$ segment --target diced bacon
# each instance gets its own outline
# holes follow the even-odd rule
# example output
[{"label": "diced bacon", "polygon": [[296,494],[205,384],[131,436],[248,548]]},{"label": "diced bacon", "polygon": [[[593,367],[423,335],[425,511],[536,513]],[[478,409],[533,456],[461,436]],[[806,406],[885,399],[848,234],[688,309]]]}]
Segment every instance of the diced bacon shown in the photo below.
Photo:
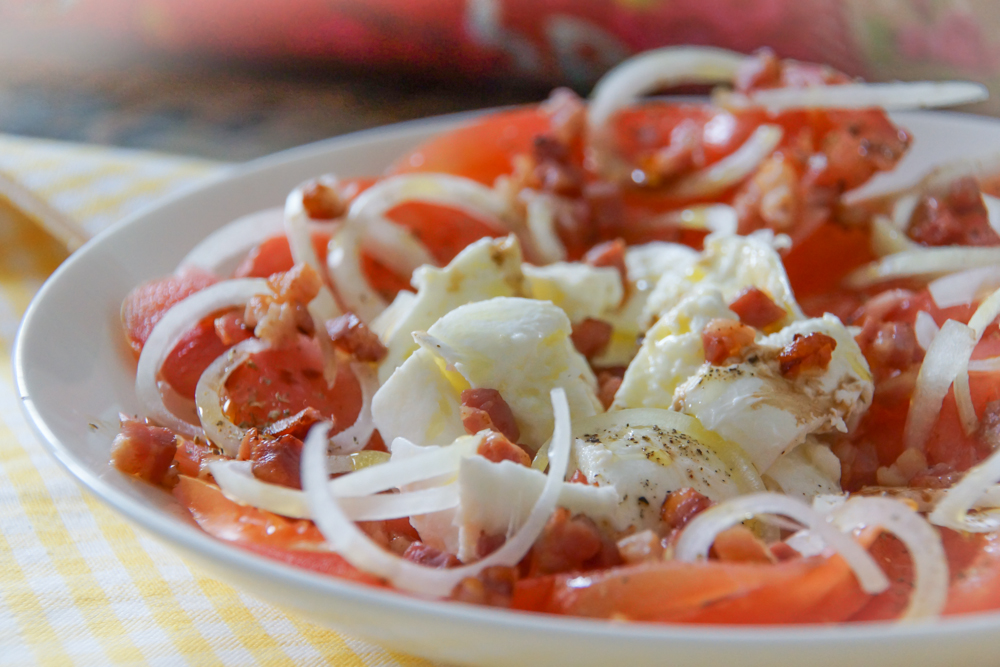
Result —
[{"label": "diced bacon", "polygon": [[306,437],[311,426],[320,421],[327,419],[320,411],[310,406],[291,416],[274,422],[263,429],[264,435],[274,438],[289,435],[302,440]]},{"label": "diced bacon", "polygon": [[708,362],[714,365],[723,365],[730,359],[739,356],[742,350],[754,342],[756,333],[753,328],[734,320],[717,318],[708,323],[702,333],[702,340],[705,351],[705,357]]},{"label": "diced bacon", "polygon": [[867,323],[856,339],[866,359],[878,378],[881,379],[898,371],[905,370],[923,359],[924,351],[918,344],[913,326],[907,322],[887,321],[879,323]]},{"label": "diced bacon", "polygon": [[648,529],[641,532],[630,535],[617,542],[618,550],[626,564],[634,564],[663,559],[664,549],[661,537],[653,531]]},{"label": "diced bacon", "polygon": [[[476,388],[461,391],[462,415],[463,421],[469,433],[477,433],[482,427],[472,430],[477,424],[486,424],[487,419],[492,426],[486,425],[485,428],[492,428],[501,433],[511,442],[518,442],[520,431],[510,407],[497,390],[488,388]],[[478,412],[487,413],[485,417]]]},{"label": "diced bacon", "polygon": [[764,48],[755,52],[752,57],[745,58],[738,68],[734,83],[734,87],[737,91],[746,92],[757,89],[778,87],[781,83],[781,63],[771,49]]},{"label": "diced bacon", "polygon": [[589,317],[573,325],[570,337],[575,347],[582,355],[588,359],[598,355],[606,348],[612,337],[613,327],[609,322]]},{"label": "diced bacon", "polygon": [[317,295],[322,285],[322,280],[313,268],[307,264],[303,263],[293,266],[292,270],[270,276],[267,280],[268,284],[276,296],[279,302],[298,302],[306,305]]},{"label": "diced bacon", "polygon": [[303,188],[302,203],[308,217],[318,220],[331,220],[343,216],[346,212],[348,206],[335,189],[318,181],[314,181]]},{"label": "diced bacon", "polygon": [[785,378],[795,379],[802,371],[819,370],[824,370],[828,367],[837,344],[835,339],[823,333],[814,332],[806,335],[796,334],[792,342],[781,351],[778,357],[781,373]]},{"label": "diced bacon", "polygon": [[660,512],[661,519],[668,528],[676,530],[682,528],[693,518],[712,504],[710,499],[691,488],[685,487],[669,493],[664,500]]},{"label": "diced bacon", "polygon": [[565,196],[579,196],[583,185],[583,171],[571,162],[569,148],[554,136],[545,134],[535,137],[533,145],[533,155],[535,166],[531,178],[537,189]]},{"label": "diced bacon", "polygon": [[608,567],[622,563],[615,542],[603,534],[591,519],[583,515],[571,516],[566,508],[558,508],[545,526],[542,534],[536,541],[531,553],[531,572],[533,576],[537,575],[586,570],[596,567]]},{"label": "diced bacon", "polygon": [[391,551],[399,556],[403,556],[409,547],[419,540],[419,535],[410,523],[408,516],[403,518],[375,521],[367,521],[357,522],[358,527],[371,539],[382,547]]},{"label": "diced bacon", "polygon": [[594,267],[610,267],[618,270],[627,293],[628,281],[627,270],[625,259],[626,243],[619,238],[601,243],[588,250],[584,257],[584,261]]},{"label": "diced bacon", "polygon": [[987,212],[978,183],[970,176],[954,182],[945,194],[926,194],[919,201],[912,215],[908,235],[920,244],[931,246],[957,245],[972,246],[991,246],[1000,245],[1000,238],[990,225]]},{"label": "diced bacon", "polygon": [[523,448],[511,441],[500,432],[490,432],[477,450],[478,454],[495,463],[506,460],[525,466],[531,466],[531,457]]},{"label": "diced bacon", "polygon": [[176,468],[172,466],[177,447],[177,438],[169,429],[152,426],[141,421],[130,419],[124,419],[121,424],[121,432],[116,436],[112,445],[111,460],[115,467],[121,471],[157,485],[169,485],[176,480]]},{"label": "diced bacon", "polygon": [[499,534],[489,535],[482,532],[477,540],[476,549],[476,556],[480,559],[484,558],[491,554],[502,546],[506,541],[506,534]]},{"label": "diced bacon", "polygon": [[568,479],[568,483],[578,483],[587,485],[589,483],[586,476],[578,469],[574,471],[572,476]]},{"label": "diced bacon", "polygon": [[192,477],[202,477],[206,461],[218,457],[210,446],[193,441],[177,437],[177,447],[174,459],[180,474]]},{"label": "diced bacon", "polygon": [[510,606],[515,584],[518,580],[518,572],[516,568],[504,566],[493,566],[486,568],[475,577],[469,577],[461,581],[451,593],[451,599],[466,603],[506,608]]},{"label": "diced bacon", "polygon": [[326,330],[332,341],[337,347],[360,361],[371,362],[378,362],[386,356],[387,350],[376,334],[369,329],[365,323],[352,313],[347,313],[326,322]]},{"label": "diced bacon", "polygon": [[234,311],[229,311],[217,317],[214,321],[214,326],[216,334],[224,346],[230,347],[250,338],[253,334],[244,321],[241,313]]},{"label": "diced bacon", "polygon": [[250,299],[245,308],[244,319],[248,327],[253,327],[255,335],[275,347],[281,347],[293,341],[300,332],[310,336],[314,331],[313,320],[307,309],[307,305],[316,295],[322,283],[317,273],[305,263],[294,266],[289,272],[275,274],[268,278],[268,283],[276,296],[259,295]]},{"label": "diced bacon", "polygon": [[275,438],[265,436],[255,428],[251,428],[243,438],[239,452],[239,459],[249,459],[252,463],[251,469],[254,476],[261,481],[301,490],[300,465],[303,442],[292,435],[285,435]]},{"label": "diced bacon", "polygon": [[764,329],[785,317],[786,312],[771,299],[765,292],[754,286],[750,286],[739,292],[728,307],[740,317],[742,323],[758,329]]},{"label": "diced bacon", "polygon": [[448,568],[460,565],[460,562],[456,556],[450,553],[442,551],[418,541],[411,543],[404,553],[403,558],[428,567],[439,568]]},{"label": "diced bacon", "polygon": [[718,560],[732,562],[747,562],[770,563],[776,560],[773,554],[769,551],[767,546],[748,529],[740,524],[723,531],[717,535],[712,548],[713,553]]},{"label": "diced bacon", "polygon": [[572,146],[581,138],[586,126],[586,107],[582,99],[574,92],[567,88],[562,87],[554,90],[549,97],[541,106],[541,110],[549,116],[553,134],[558,141],[566,146]]},{"label": "diced bacon", "polygon": [[622,383],[626,367],[612,367],[597,370],[596,372],[598,387],[597,395],[605,409],[609,409],[614,400],[615,395],[620,387]]}]

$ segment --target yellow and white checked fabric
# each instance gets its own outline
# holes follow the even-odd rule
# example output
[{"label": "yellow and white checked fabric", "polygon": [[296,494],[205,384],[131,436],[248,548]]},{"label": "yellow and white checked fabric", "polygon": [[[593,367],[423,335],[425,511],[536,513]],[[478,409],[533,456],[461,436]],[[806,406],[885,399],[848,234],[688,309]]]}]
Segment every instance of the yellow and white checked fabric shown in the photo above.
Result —
[{"label": "yellow and white checked fabric", "polygon": [[[192,570],[168,549],[125,524],[75,483],[42,448],[22,416],[13,387],[11,357],[14,336],[22,314],[40,285],[68,254],[62,245],[0,196],[0,665],[330,665],[358,667],[429,665],[425,662],[314,626]],[[221,170],[225,165],[179,157],[19,138],[0,135],[0,172],[17,185],[37,195],[68,220],[76,220],[88,234],[96,233],[131,211]]]}]

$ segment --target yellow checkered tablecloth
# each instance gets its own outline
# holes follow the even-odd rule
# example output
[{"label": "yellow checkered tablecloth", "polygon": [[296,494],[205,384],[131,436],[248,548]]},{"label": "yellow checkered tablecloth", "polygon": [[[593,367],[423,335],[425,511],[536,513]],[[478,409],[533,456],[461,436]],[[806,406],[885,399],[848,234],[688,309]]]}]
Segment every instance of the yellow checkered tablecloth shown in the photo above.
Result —
[{"label": "yellow checkered tablecloth", "polygon": [[[12,205],[10,193],[0,199],[0,665],[255,665],[348,665],[362,667],[429,664],[310,624],[193,570],[164,546],[126,524],[75,483],[42,448],[20,412],[12,380],[11,352],[19,319],[42,282],[68,254],[62,245]],[[225,165],[188,158],[12,137],[0,135],[0,173],[16,186],[38,196],[67,221],[77,221],[90,236],[134,210],[224,169]]]}]

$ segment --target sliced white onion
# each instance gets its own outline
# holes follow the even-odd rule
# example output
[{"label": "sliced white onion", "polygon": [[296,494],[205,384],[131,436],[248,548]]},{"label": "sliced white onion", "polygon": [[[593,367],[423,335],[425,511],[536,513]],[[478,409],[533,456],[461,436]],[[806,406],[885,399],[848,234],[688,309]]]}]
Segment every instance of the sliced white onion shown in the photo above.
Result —
[{"label": "sliced white onion", "polygon": [[712,165],[683,177],[672,184],[667,190],[668,195],[679,198],[690,198],[714,196],[719,194],[748,177],[757,169],[761,162],[769,156],[779,144],[783,135],[782,127],[775,125],[760,125],[738,149]]},{"label": "sliced white onion", "polygon": [[828,522],[827,518],[800,500],[777,493],[760,493],[732,498],[702,512],[689,522],[681,534],[675,548],[675,556],[678,560],[692,562],[707,559],[709,550],[719,533],[756,515],[774,514],[788,517],[807,527],[843,558],[855,573],[863,590],[869,593],[877,593],[886,589],[889,583],[885,575],[865,549],[849,536],[840,531]]},{"label": "sliced white onion", "polygon": [[926,520],[902,501],[887,498],[865,497],[853,497],[833,513],[834,524],[842,531],[851,531],[867,527],[880,527],[896,536],[906,547],[910,554],[914,569],[914,585],[907,607],[899,620],[914,620],[939,616],[946,602],[949,583],[949,570],[946,555],[939,535]]},{"label": "sliced white onion", "polygon": [[955,379],[955,398],[961,424],[966,434],[972,434],[978,426],[978,419],[972,399],[968,375],[968,366],[972,352],[985,333],[986,329],[1000,314],[1000,290],[997,290],[981,303],[969,321],[969,327],[972,331],[973,341],[972,349],[966,354],[953,360],[957,368]]},{"label": "sliced white onion", "polygon": [[385,266],[390,267],[400,275],[409,276],[420,266],[437,264],[432,254],[413,234],[410,230],[380,215],[365,219],[361,241],[361,248]]},{"label": "sliced white onion", "polygon": [[177,269],[178,273],[189,267],[196,267],[221,277],[230,275],[253,248],[268,239],[283,233],[283,209],[276,207],[245,215],[229,223],[210,234],[194,247],[181,261]]},{"label": "sliced white onion", "polygon": [[341,227],[331,238],[328,249],[327,262],[329,273],[345,306],[367,324],[372,321],[389,305],[369,284],[362,270],[360,252],[360,231],[355,225],[348,223]]},{"label": "sliced white onion", "polygon": [[974,332],[970,327],[953,320],[947,320],[931,343],[919,370],[906,421],[903,440],[905,447],[922,450],[940,414],[943,401],[957,373],[956,365],[969,358],[975,346]]},{"label": "sliced white onion", "polygon": [[430,596],[446,596],[465,578],[475,576],[490,566],[514,566],[522,559],[540,534],[556,506],[568,463],[571,446],[569,409],[564,390],[557,388],[552,391],[553,408],[555,413],[551,467],[541,494],[525,521],[501,547],[485,558],[472,564],[446,569],[429,568],[404,559],[384,550],[359,529],[349,518],[336,498],[330,494],[325,467],[325,424],[314,427],[306,441],[302,460],[304,485],[310,509],[320,530],[338,553],[354,566],[383,578],[399,589]]},{"label": "sliced white onion", "polygon": [[[420,447],[400,437],[393,444],[394,451],[398,442],[405,443],[411,454],[401,459],[391,458],[389,462],[361,470],[339,478],[331,482],[332,492],[339,496],[357,496],[377,493],[411,484],[458,473],[460,458],[474,454],[481,441],[475,438],[458,441],[446,447]],[[417,455],[411,455],[413,450],[422,450]]]},{"label": "sliced white onion", "polygon": [[267,344],[257,338],[250,338],[227,350],[205,369],[198,381],[195,394],[195,399],[202,428],[206,437],[229,456],[236,457],[246,430],[234,424],[224,413],[222,407],[222,391],[231,373],[253,355],[268,348]]},{"label": "sliced white onion", "polygon": [[970,360],[968,364],[968,372],[974,372],[989,373],[1000,372],[1000,357],[992,357],[988,358],[975,360]]},{"label": "sliced white onion", "polygon": [[1000,480],[1000,449],[992,454],[983,462],[967,471],[962,479],[944,494],[928,517],[930,523],[959,531],[980,533],[1000,530],[1000,511],[982,511],[970,514],[970,510],[974,508],[983,496],[990,492]]},{"label": "sliced white onion", "polygon": [[939,329],[932,315],[922,310],[917,313],[914,326],[915,335],[918,343],[925,351],[929,349]]},{"label": "sliced white onion", "polygon": [[722,235],[736,235],[738,224],[738,217],[735,209],[731,206],[723,204],[710,204],[712,205],[693,206],[668,214],[671,221],[676,221],[682,228],[704,230]]},{"label": "sliced white onion", "polygon": [[871,227],[871,247],[873,252],[880,257],[913,250],[919,250],[920,246],[913,241],[888,218],[882,215],[876,215],[872,218]]},{"label": "sliced white onion", "polygon": [[203,435],[202,429],[193,423],[180,418],[168,409],[164,401],[158,382],[159,371],[165,360],[184,335],[201,320],[214,313],[228,308],[242,306],[254,296],[272,293],[265,279],[237,279],[217,283],[195,293],[171,307],[154,327],[141,352],[136,371],[136,394],[145,411],[146,416],[181,435],[192,437]]},{"label": "sliced white onion", "polygon": [[900,278],[927,278],[979,267],[992,267],[1000,264],[1000,247],[968,247],[948,246],[916,249],[889,255],[857,269],[847,276],[844,282],[847,287],[862,289],[883,282]]},{"label": "sliced white onion", "polygon": [[539,260],[547,264],[564,261],[567,255],[565,247],[556,230],[555,221],[555,203],[553,196],[524,189],[519,196],[526,202],[526,224]]},{"label": "sliced white onion", "polygon": [[724,93],[716,95],[713,101],[721,106],[729,108],[764,107],[775,113],[793,109],[827,108],[842,109],[860,109],[876,107],[891,111],[952,106],[986,100],[989,95],[987,88],[979,83],[961,81],[933,82],[856,83],[756,90],[748,94]]},{"label": "sliced white onion", "polygon": [[395,206],[410,201],[422,201],[457,208],[471,214],[498,232],[505,233],[514,231],[511,217],[513,213],[506,199],[498,191],[467,178],[444,174],[403,174],[385,178],[362,193],[353,201],[348,213],[348,218],[367,221],[382,217]]},{"label": "sliced white onion", "polygon": [[[904,187],[892,190],[869,194],[856,190],[846,193],[842,200],[845,205],[880,208],[908,198],[913,198],[909,213],[912,214],[912,206],[916,205],[920,193],[940,191],[949,187],[954,182],[962,178],[970,176],[979,179],[996,177],[1000,172],[1000,151],[979,157],[964,159],[943,164],[937,166],[923,176],[916,182]],[[909,226],[910,215],[906,215],[902,228]],[[988,195],[983,196],[989,210],[990,202],[985,199]],[[994,222],[991,214],[991,227]],[[901,210],[900,215],[906,212]]]},{"label": "sliced white onion", "polygon": [[[300,519],[312,518],[304,491],[260,481],[252,474],[252,461],[216,460],[208,464],[209,469],[224,494],[232,500],[283,516]],[[458,505],[459,499],[457,483],[411,492],[340,498],[339,505],[352,521],[373,521],[400,518],[450,509]]]},{"label": "sliced white onion", "polygon": [[710,47],[666,47],[646,52],[624,61],[605,74],[593,88],[588,109],[588,122],[592,135],[601,128],[616,111],[635,103],[640,96],[660,90],[687,84],[705,84],[728,83],[734,79],[745,56],[736,52]]},{"label": "sliced white onion", "polygon": [[994,266],[987,266],[970,269],[939,278],[931,282],[928,286],[929,291],[937,306],[943,308],[972,303],[978,301],[983,291],[987,289],[994,290],[1000,285],[1000,267]]},{"label": "sliced white onion", "polygon": [[360,386],[362,394],[362,404],[355,422],[349,427],[332,436],[330,440],[333,449],[336,453],[348,454],[360,451],[365,447],[375,431],[371,410],[372,397],[379,388],[377,374],[370,365],[359,362],[353,362],[351,368]]},{"label": "sliced white onion", "polygon": [[985,193],[981,193],[982,198],[988,214],[988,221],[992,229],[1000,236],[1000,198],[995,197]]}]

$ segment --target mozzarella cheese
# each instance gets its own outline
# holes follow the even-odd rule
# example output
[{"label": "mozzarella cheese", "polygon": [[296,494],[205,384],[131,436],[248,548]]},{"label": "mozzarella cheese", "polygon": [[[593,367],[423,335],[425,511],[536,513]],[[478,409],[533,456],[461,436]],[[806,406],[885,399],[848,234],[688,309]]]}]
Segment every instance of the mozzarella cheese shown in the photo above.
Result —
[{"label": "mozzarella cheese", "polygon": [[521,296],[524,292],[520,247],[514,235],[498,239],[484,238],[466,247],[444,269],[427,265],[419,267],[413,274],[412,282],[417,294],[402,292],[383,314],[372,323],[374,328],[389,351],[379,368],[379,379],[382,383],[418,348],[411,335],[412,331],[425,330],[440,318],[461,305],[502,296]]},{"label": "mozzarella cheese", "polygon": [[828,446],[809,435],[803,444],[778,459],[762,478],[769,489],[799,498],[809,503],[817,496],[841,493],[840,481],[841,469],[840,461]]},{"label": "mozzarella cheese", "polygon": [[717,502],[745,493],[764,490],[764,485],[749,460],[739,448],[703,428],[696,419],[670,410],[652,409],[636,409],[603,414],[577,423],[574,428],[573,462],[591,485],[614,488],[618,497],[618,506],[612,521],[616,528],[655,529],[660,523],[660,509],[669,493],[688,486]]},{"label": "mozzarella cheese", "polygon": [[558,262],[544,266],[522,265],[529,295],[534,299],[550,301],[564,311],[571,322],[576,323],[588,318],[605,318],[607,314],[616,311],[621,304],[624,294],[620,274],[616,269],[609,267],[594,267],[584,263]]},{"label": "mozzarella cheese", "polygon": [[[777,459],[803,442],[808,435],[835,431],[847,432],[849,422],[859,417],[871,403],[873,392],[872,375],[858,345],[839,319],[829,314],[823,317],[793,323],[777,333],[764,338],[752,348],[744,351],[744,362],[726,366],[706,364],[675,390],[673,408],[696,417],[704,426],[743,448],[759,471],[766,472]],[[780,372],[777,354],[799,334],[807,334],[817,331],[831,336],[838,342],[829,364],[823,371],[805,371],[794,378],[785,378]]]},{"label": "mozzarella cheese", "polygon": [[768,231],[760,231],[747,236],[713,234],[706,238],[704,251],[698,261],[683,271],[672,271],[663,275],[654,288],[644,310],[644,321],[652,322],[675,306],[686,295],[699,286],[719,290],[728,304],[742,290],[753,285],[763,291],[788,313],[787,317],[773,325],[769,331],[778,329],[797,319],[802,319],[803,315],[795,300],[783,266],[774,246],[774,235]]},{"label": "mozzarella cheese", "polygon": [[372,399],[372,414],[375,425],[386,439],[403,435],[420,445],[445,444],[464,431],[460,417],[461,391],[467,388],[495,388],[510,406],[521,433],[520,443],[536,451],[552,434],[553,422],[549,392],[558,385],[566,391],[572,417],[576,419],[592,415],[602,409],[596,395],[596,380],[589,366],[570,341],[571,326],[564,312],[551,303],[519,298],[500,297],[458,307],[437,321],[426,334],[416,334],[422,346],[385,382]]},{"label": "mozzarella cheese", "polygon": [[710,320],[717,318],[738,319],[737,315],[728,309],[719,290],[698,287],[658,320],[647,333],[637,355],[627,369],[621,385],[615,396],[612,409],[643,407],[669,408],[673,405],[675,389],[705,363],[705,356],[701,333]]}]

